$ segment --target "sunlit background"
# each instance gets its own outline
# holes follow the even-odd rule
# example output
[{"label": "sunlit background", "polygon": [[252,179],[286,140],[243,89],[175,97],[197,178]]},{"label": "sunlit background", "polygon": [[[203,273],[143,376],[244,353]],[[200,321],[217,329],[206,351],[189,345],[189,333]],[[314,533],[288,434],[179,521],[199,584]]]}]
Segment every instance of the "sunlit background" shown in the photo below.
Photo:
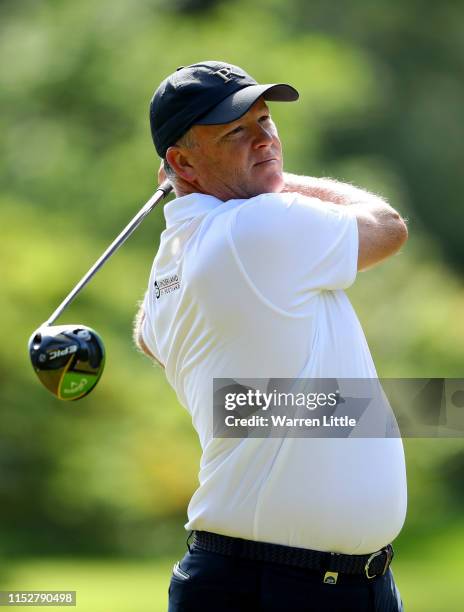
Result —
[{"label": "sunlit background", "polygon": [[[95,392],[81,402],[59,403],[36,380],[26,353],[28,337],[56,306],[153,191],[158,163],[148,130],[148,103],[157,84],[177,67],[209,58],[239,64],[261,82],[288,82],[300,89],[299,103],[270,106],[284,145],[286,170],[296,173],[339,178],[383,194],[409,220],[410,240],[403,252],[376,269],[361,274],[349,294],[365,330],[380,376],[464,378],[464,266],[463,215],[464,171],[464,4],[452,1],[396,0],[329,2],[322,0],[112,0],[4,0],[0,5],[0,171],[1,175],[0,224],[2,342],[0,346],[0,589],[77,590],[78,610],[85,612],[164,612],[171,566],[185,551],[186,506],[197,483],[199,446],[187,413],[178,403],[162,372],[134,350],[131,340],[132,318],[143,294],[164,221],[161,209],[156,210],[59,320],[63,323],[84,323],[100,331],[108,351],[106,370]],[[395,576],[408,612],[454,612],[462,609],[464,594],[464,440],[405,440],[409,489],[409,508],[406,524],[396,543]]]}]

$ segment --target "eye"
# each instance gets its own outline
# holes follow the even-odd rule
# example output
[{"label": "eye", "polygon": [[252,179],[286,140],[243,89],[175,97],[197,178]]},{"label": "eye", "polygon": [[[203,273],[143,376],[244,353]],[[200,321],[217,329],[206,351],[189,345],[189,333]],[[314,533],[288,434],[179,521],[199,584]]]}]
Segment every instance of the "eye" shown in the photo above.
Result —
[{"label": "eye", "polygon": [[259,122],[265,122],[271,119],[270,115],[264,115],[259,118]]},{"label": "eye", "polygon": [[244,128],[241,126],[237,126],[237,127],[226,134],[226,136],[229,136],[237,134],[241,132]]}]

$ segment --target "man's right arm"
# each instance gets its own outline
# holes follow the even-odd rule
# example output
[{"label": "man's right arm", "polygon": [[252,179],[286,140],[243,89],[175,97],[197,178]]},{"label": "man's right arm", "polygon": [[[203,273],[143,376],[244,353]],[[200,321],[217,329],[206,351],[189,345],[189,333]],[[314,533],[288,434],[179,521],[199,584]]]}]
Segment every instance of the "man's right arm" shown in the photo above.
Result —
[{"label": "man's right arm", "polygon": [[340,205],[350,206],[357,220],[359,240],[358,257],[358,270],[364,270],[395,254],[407,240],[408,232],[404,219],[382,198],[367,191],[360,189],[349,184],[339,182],[332,179],[300,176],[284,173],[285,185],[283,192],[296,192],[308,197],[317,198],[325,202],[329,202]]}]

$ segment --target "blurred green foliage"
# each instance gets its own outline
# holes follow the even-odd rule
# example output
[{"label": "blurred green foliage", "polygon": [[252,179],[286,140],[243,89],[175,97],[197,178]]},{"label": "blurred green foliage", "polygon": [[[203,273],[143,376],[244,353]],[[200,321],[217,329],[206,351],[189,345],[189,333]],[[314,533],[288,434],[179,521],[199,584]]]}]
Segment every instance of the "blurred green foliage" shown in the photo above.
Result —
[{"label": "blurred green foliage", "polygon": [[[85,290],[61,321],[86,323],[103,334],[108,356],[105,375],[92,395],[77,403],[59,403],[39,385],[28,362],[27,340],[153,191],[158,163],[148,132],[148,102],[159,81],[178,66],[209,58],[222,59],[240,65],[263,82],[288,81],[302,92],[299,104],[271,106],[284,146],[287,171],[348,180],[383,194],[409,219],[410,240],[404,251],[373,271],[361,274],[349,294],[360,317],[381,377],[463,377],[464,317],[462,216],[463,101],[464,5],[450,0],[433,5],[420,0],[368,3],[357,0],[342,5],[304,0],[160,1],[20,0],[0,3],[0,133],[2,301],[0,479],[0,556],[54,553],[147,555],[168,554],[183,544],[186,505],[195,487],[200,450],[189,419],[159,370],[133,349],[131,327],[137,301],[142,297],[164,220],[158,209]],[[406,445],[410,500],[408,520],[398,542],[402,555],[417,549],[445,524],[462,532],[464,446],[460,440],[408,440]]]}]

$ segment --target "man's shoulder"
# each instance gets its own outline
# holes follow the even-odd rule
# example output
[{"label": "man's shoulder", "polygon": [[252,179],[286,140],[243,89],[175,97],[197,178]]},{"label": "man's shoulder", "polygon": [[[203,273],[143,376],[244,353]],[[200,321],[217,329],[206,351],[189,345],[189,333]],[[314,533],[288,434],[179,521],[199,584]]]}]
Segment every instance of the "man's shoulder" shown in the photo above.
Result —
[{"label": "man's shoulder", "polygon": [[291,208],[318,209],[324,208],[324,203],[317,198],[306,196],[296,192],[271,192],[257,195],[245,200],[240,201],[240,208],[250,210],[264,208],[270,213],[273,208],[276,212]]},{"label": "man's shoulder", "polygon": [[263,193],[244,199],[232,199],[222,203],[213,212],[212,217],[216,217],[219,222],[236,221],[241,219],[262,218],[269,218],[292,205],[295,194],[283,193]]},{"label": "man's shoulder", "polygon": [[320,200],[302,195],[298,193],[285,192],[263,193],[242,201],[234,210],[235,222],[235,229],[243,228],[258,227],[264,232],[268,229],[274,232],[276,224],[282,224],[282,228],[302,224],[311,223],[320,217],[326,214],[324,205]]},{"label": "man's shoulder", "polygon": [[300,195],[301,194],[286,192],[271,192],[259,194],[249,198],[248,200],[243,201],[249,205],[272,204],[278,205],[288,204],[300,198],[306,199],[305,197]]}]

